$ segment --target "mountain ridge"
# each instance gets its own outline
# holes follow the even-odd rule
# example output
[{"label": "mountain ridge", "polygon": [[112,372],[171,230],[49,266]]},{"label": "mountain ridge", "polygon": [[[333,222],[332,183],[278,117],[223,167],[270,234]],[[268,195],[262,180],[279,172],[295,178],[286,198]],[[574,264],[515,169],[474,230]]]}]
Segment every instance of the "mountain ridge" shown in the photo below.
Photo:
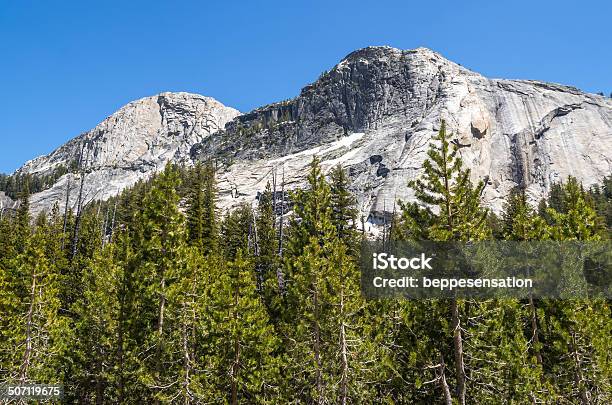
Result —
[{"label": "mountain ridge", "polygon": [[[273,171],[285,171],[288,188],[302,186],[307,165],[315,154],[320,155],[325,170],[340,162],[349,170],[352,190],[357,194],[360,212],[374,224],[389,213],[397,198],[412,200],[414,196],[407,186],[407,180],[418,176],[428,143],[442,119],[446,120],[475,179],[487,179],[484,200],[495,211],[501,211],[503,199],[512,187],[519,185],[526,188],[531,201],[535,202],[549,191],[551,184],[572,175],[589,185],[610,173],[612,165],[612,100],[582,92],[574,87],[532,80],[489,79],[449,60],[427,48],[403,50],[381,45],[354,50],[315,81],[303,87],[295,98],[262,106],[242,115],[208,97],[186,93],[165,93],[129,103],[91,130],[68,142],[48,155],[28,161],[17,173],[43,173],[59,161],[65,162],[83,155],[75,147],[83,136],[94,145],[89,151],[94,157],[89,172],[102,171],[88,191],[88,198],[107,198],[136,181],[157,171],[169,161],[188,164],[213,158],[220,162],[219,185],[221,206],[228,209],[242,202],[253,203]],[[66,174],[50,188],[34,195],[31,202],[35,210],[47,208],[54,202],[61,203],[71,174]],[[126,117],[115,126],[102,125],[129,106],[155,97],[159,112]],[[104,140],[122,138],[114,133],[139,141],[143,132],[149,141],[146,147],[113,143],[113,148],[104,147]],[[208,114],[201,105],[210,106],[212,113]],[[117,164],[122,170],[112,172]]]},{"label": "mountain ridge", "polygon": [[[250,170],[269,172],[273,169],[262,160],[299,153],[322,145],[337,142],[344,136],[356,133],[367,133],[359,142],[370,142],[361,153],[353,147],[351,159],[343,161],[352,173],[353,189],[360,198],[361,211],[381,220],[394,204],[395,196],[409,200],[414,197],[405,180],[417,176],[431,136],[438,130],[440,121],[445,118],[448,127],[455,135],[469,166],[474,166],[474,179],[489,179],[485,198],[495,211],[501,211],[503,199],[512,187],[519,185],[526,187],[533,203],[548,193],[552,183],[564,180],[570,173],[590,185],[610,172],[612,102],[600,96],[587,94],[569,86],[530,80],[489,79],[457,64],[426,48],[404,51],[387,47],[370,47],[353,52],[315,82],[308,85],[295,98],[264,106],[237,117],[216,133],[191,149],[193,159],[225,158],[229,161],[240,159],[257,162],[220,175],[234,189],[231,195],[253,195],[253,188],[261,186],[262,178],[253,183],[244,173]],[[603,153],[594,165],[574,161],[569,150],[551,150],[559,147],[559,138],[585,157],[598,150],[589,147],[589,136],[580,136],[575,129],[593,135],[603,142]],[[577,117],[579,126],[565,121],[574,111],[585,116]],[[290,171],[303,173],[307,162],[302,161]],[[293,183],[303,183],[303,176],[290,176]],[[552,129],[548,138],[539,139]],[[336,163],[336,158],[332,155],[329,160]]]},{"label": "mountain ridge", "polygon": [[[165,92],[157,95],[141,98],[125,105],[93,128],[72,139],[49,154],[31,160],[15,171],[16,175],[32,174],[39,176],[47,175],[59,167],[69,168],[68,172],[57,179],[56,183],[46,190],[32,195],[31,204],[34,212],[49,208],[55,203],[64,201],[67,188],[76,186],[79,176],[72,172],[78,167],[85,173],[84,192],[86,200],[109,198],[138,181],[149,177],[162,169],[170,161],[183,162],[186,158],[190,146],[217,130],[233,117],[239,115],[239,111],[224,105],[210,97],[184,92]],[[76,205],[77,192],[69,194],[69,204],[73,209]]]}]

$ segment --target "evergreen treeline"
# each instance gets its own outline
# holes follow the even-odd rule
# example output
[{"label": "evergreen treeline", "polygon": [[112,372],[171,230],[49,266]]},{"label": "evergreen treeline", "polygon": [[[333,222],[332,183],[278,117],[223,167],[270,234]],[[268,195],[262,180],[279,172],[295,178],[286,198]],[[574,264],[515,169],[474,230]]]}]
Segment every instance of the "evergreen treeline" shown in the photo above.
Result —
[{"label": "evergreen treeline", "polygon": [[[0,173],[0,191],[3,191],[6,195],[15,200],[21,196],[25,190],[26,184],[30,193],[36,193],[44,190],[50,187],[62,176],[69,172],[68,168],[62,165],[58,165],[48,175],[32,175],[18,174],[8,175]],[[72,164],[74,172],[74,163],[73,166]]]},{"label": "evergreen treeline", "polygon": [[[216,207],[215,167],[211,162],[188,169],[170,165],[150,181],[142,182],[110,201],[82,206],[75,212],[54,210],[31,219],[26,182],[18,211],[0,219],[0,383],[63,383],[66,403],[243,403],[254,404],[315,403],[478,404],[515,403],[604,404],[612,402],[612,320],[608,301],[600,300],[560,301],[542,299],[514,300],[365,300],[360,293],[359,246],[363,234],[355,228],[357,214],[345,171],[337,166],[326,179],[316,158],[311,164],[307,188],[290,194],[294,212],[287,218],[287,194],[274,176],[254,208],[245,205],[223,216]],[[586,192],[574,178],[556,186],[549,198],[533,208],[522,190],[513,191],[500,218],[489,213],[481,205],[482,183],[473,184],[443,126],[424,164],[425,176],[411,184],[420,203],[402,203],[385,237],[400,240],[471,241],[495,238],[514,240],[594,240],[610,237],[611,179]]]}]

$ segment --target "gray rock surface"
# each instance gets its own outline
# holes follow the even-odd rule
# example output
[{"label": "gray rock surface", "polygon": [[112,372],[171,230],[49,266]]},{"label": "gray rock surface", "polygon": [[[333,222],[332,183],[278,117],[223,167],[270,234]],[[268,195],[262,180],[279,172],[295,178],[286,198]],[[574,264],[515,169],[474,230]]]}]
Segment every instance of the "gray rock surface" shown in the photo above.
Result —
[{"label": "gray rock surface", "polygon": [[296,99],[263,107],[234,119],[221,131],[206,139],[192,150],[193,158],[223,157],[228,165],[220,177],[226,205],[251,200],[256,192],[264,187],[272,168],[285,169],[287,181],[293,186],[303,183],[307,165],[316,153],[327,169],[339,163],[348,168],[361,210],[374,223],[381,221],[385,212],[391,211],[397,198],[409,200],[414,197],[406,182],[418,175],[429,144],[443,118],[461,149],[461,153],[475,180],[484,179],[487,184],[484,196],[487,205],[499,213],[503,206],[503,199],[514,185],[523,185],[534,203],[549,192],[551,184],[573,175],[587,185],[597,182],[612,172],[612,101],[605,97],[585,93],[571,87],[533,81],[488,79],[447,60],[433,51],[422,48],[404,51],[387,47],[369,47],[352,53],[314,83],[304,88]]},{"label": "gray rock surface", "polygon": [[[181,162],[188,160],[191,147],[219,129],[240,113],[236,110],[225,106],[212,98],[188,93],[163,93],[156,96],[148,97],[129,103],[91,130],[73,139],[50,154],[30,161],[16,172],[46,175],[59,165],[67,166],[77,165],[82,156],[83,165],[86,169],[83,197],[86,202],[96,199],[106,199],[117,194],[122,190],[164,168],[169,161]],[[70,206],[75,208],[80,180],[78,175],[69,173],[59,178],[53,187],[31,196],[31,205],[34,212],[49,208],[56,202],[64,206],[66,190],[70,187]]]},{"label": "gray rock surface", "polygon": [[[84,144],[89,170],[86,193],[88,199],[108,197],[159,170],[169,161],[189,162],[214,158],[223,163],[219,175],[220,205],[226,210],[242,202],[254,202],[256,194],[264,189],[274,170],[280,175],[284,170],[287,188],[298,187],[304,183],[307,167],[314,155],[320,156],[325,170],[341,163],[350,172],[352,189],[358,196],[360,210],[374,225],[393,209],[395,199],[409,200],[414,197],[406,182],[421,173],[421,165],[432,137],[438,131],[441,120],[445,120],[474,179],[487,181],[484,196],[487,205],[498,212],[502,209],[503,199],[513,186],[523,185],[534,203],[549,192],[551,184],[572,175],[589,186],[612,172],[612,100],[567,86],[533,81],[489,79],[460,66],[427,49],[402,50],[386,47],[369,47],[352,53],[291,100],[262,107],[243,115],[209,98],[185,93],[166,93],[130,103],[92,130],[76,138],[49,155],[28,162],[20,171],[45,174],[59,164],[68,164],[78,158]],[[79,180],[66,174],[52,188],[32,196],[32,206],[39,210],[61,201],[70,178],[73,185]]]},{"label": "gray rock surface", "polygon": [[5,211],[12,210],[16,209],[18,205],[17,203],[7,196],[6,196],[4,192],[0,191],[0,215],[2,215]]}]

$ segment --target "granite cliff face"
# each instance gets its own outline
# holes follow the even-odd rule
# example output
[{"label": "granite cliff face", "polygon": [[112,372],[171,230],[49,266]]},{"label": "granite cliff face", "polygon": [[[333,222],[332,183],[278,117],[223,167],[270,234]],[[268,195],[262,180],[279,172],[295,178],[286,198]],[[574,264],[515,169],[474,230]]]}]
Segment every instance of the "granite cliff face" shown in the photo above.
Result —
[{"label": "granite cliff face", "polygon": [[0,191],[0,215],[6,210],[8,210],[13,209],[17,207],[17,203],[4,194],[6,193]]},{"label": "granite cliff face", "polygon": [[533,203],[548,193],[552,184],[573,175],[589,186],[612,172],[612,101],[604,97],[585,93],[571,87],[532,81],[488,79],[447,60],[435,52],[422,48],[404,51],[387,47],[371,47],[354,52],[291,100],[263,107],[234,119],[225,128],[194,147],[191,154],[194,159],[223,158],[229,163],[221,176],[222,189],[239,201],[252,199],[257,190],[263,189],[273,167],[284,171],[290,186],[303,184],[306,167],[315,154],[321,158],[325,168],[341,164],[349,170],[361,211],[375,223],[381,221],[385,212],[390,213],[397,198],[408,200],[414,197],[406,182],[418,175],[430,141],[444,118],[460,147],[462,157],[472,170],[474,179],[486,179],[485,202],[496,211],[502,210],[504,196],[516,185],[524,185]]},{"label": "granite cliff face", "polygon": [[[73,139],[50,154],[28,162],[16,172],[37,175],[49,174],[58,166],[75,167],[81,162],[86,171],[83,194],[85,201],[109,198],[140,179],[147,178],[164,167],[169,161],[182,162],[188,160],[191,147],[219,129],[240,113],[236,110],[225,106],[212,98],[186,93],[163,93],[156,96],[144,98],[127,104],[93,129]],[[70,206],[75,207],[80,180],[78,175],[69,173],[59,178],[51,188],[35,194],[31,198],[32,210],[37,211],[50,208],[56,201],[63,206],[67,188],[71,187]]]},{"label": "granite cliff face", "polygon": [[[284,171],[287,188],[303,185],[307,168],[314,155],[319,155],[326,170],[339,163],[347,168],[363,215],[372,223],[379,223],[393,208],[395,199],[411,200],[413,195],[406,182],[418,175],[430,141],[444,118],[475,178],[487,181],[484,196],[487,205],[497,211],[501,210],[503,199],[513,186],[524,185],[533,203],[549,192],[551,184],[572,175],[589,185],[612,173],[612,100],[565,86],[533,81],[489,79],[449,61],[429,49],[402,50],[386,47],[369,47],[352,53],[293,99],[262,107],[242,116],[210,98],[182,93],[167,93],[130,103],[92,130],[76,138],[49,155],[28,162],[19,172],[46,173],[59,164],[69,165],[84,149],[89,174],[86,183],[86,199],[106,198],[163,167],[169,160],[186,163],[213,158],[222,163],[219,175],[220,204],[225,209],[243,202],[253,202],[275,170],[280,175]],[[51,188],[33,196],[32,205],[38,209],[46,208],[56,201],[61,203],[68,181],[73,175],[64,176]]]}]

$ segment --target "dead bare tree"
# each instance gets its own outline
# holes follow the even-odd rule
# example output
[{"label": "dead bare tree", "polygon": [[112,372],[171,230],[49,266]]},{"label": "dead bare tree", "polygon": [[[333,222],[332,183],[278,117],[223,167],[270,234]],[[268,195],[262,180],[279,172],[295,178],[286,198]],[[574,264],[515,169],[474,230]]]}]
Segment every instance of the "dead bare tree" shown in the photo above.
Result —
[{"label": "dead bare tree", "polygon": [[[282,174],[281,195],[281,204],[280,211],[279,230],[279,234],[278,255],[281,259],[282,263],[283,251],[283,236],[284,238],[283,229],[284,203],[285,197],[285,193],[284,189],[285,185],[285,178],[284,165],[283,168]],[[285,286],[284,277],[280,263],[277,267],[277,279],[279,290],[283,295],[285,291]]]},{"label": "dead bare tree", "polygon": [[437,383],[442,391],[444,399],[443,402],[446,405],[453,405],[450,389],[446,379],[445,372],[446,367],[443,355],[440,353],[439,359],[439,363],[434,365],[427,366],[426,369],[433,369],[436,377],[432,380],[424,382],[423,385]]},{"label": "dead bare tree", "polygon": [[[253,251],[254,257],[259,257],[260,255],[259,242],[257,225],[256,214],[253,210],[252,213],[252,222],[251,227],[253,235]],[[257,290],[261,292],[263,289],[263,271],[262,267],[259,262],[256,266]]]},{"label": "dead bare tree", "polygon": [[[277,188],[276,190],[277,185],[276,178],[276,168],[275,166],[272,170],[272,202],[273,212],[276,218],[276,196]],[[272,225],[274,230],[276,227],[276,220],[274,220]]]},{"label": "dead bare tree", "polygon": [[101,231],[101,244],[102,248],[104,248],[106,241],[107,237],[107,233],[109,216],[110,206],[107,205],[104,219]]},{"label": "dead bare tree", "polygon": [[585,386],[586,381],[583,372],[583,367],[577,343],[577,335],[573,328],[570,328],[571,342],[570,344],[571,354],[573,358],[575,367],[574,376],[575,384],[577,388],[580,395],[581,405],[587,405],[591,403],[590,398],[590,394],[587,390]]},{"label": "dead bare tree", "polygon": [[65,206],[63,220],[63,226],[62,239],[61,246],[63,251],[65,247],[65,237],[67,230],[67,225],[69,205],[69,201],[71,188],[71,181],[72,175],[70,172],[68,175],[66,190]]},{"label": "dead bare tree", "polygon": [[109,242],[112,242],[114,233],[115,225],[116,214],[118,201],[118,197],[116,197],[114,203],[113,213],[111,222],[109,238]]},{"label": "dead bare tree", "polygon": [[[231,405],[238,405],[238,380],[241,360],[240,359],[241,352],[240,349],[240,334],[236,333],[234,337],[234,360],[232,364],[231,371]],[[234,289],[234,303],[233,314],[234,322],[237,322],[238,316],[238,312],[239,286],[237,282]]]},{"label": "dead bare tree", "polygon": [[[530,317],[532,332],[532,338],[534,350],[536,358],[538,365],[542,366],[543,360],[540,349],[539,340],[539,330],[537,316],[537,311],[533,297],[533,290],[531,287],[529,291],[528,303],[530,311]],[[530,270],[528,267],[527,272],[527,277],[530,277]]]},{"label": "dead bare tree", "polygon": [[[340,343],[341,365],[340,397],[340,402],[342,405],[346,405],[348,400],[348,387],[349,383],[348,380],[349,370],[347,342],[346,329],[346,325],[343,318],[340,327]],[[343,317],[345,313],[344,296],[344,285],[341,283],[340,298],[340,312]]]},{"label": "dead bare tree", "polygon": [[459,306],[457,297],[455,295],[451,300],[452,325],[455,362],[455,367],[457,382],[457,386],[456,388],[459,404],[465,405],[466,387],[465,383],[466,379],[464,361],[462,331],[459,313]]},{"label": "dead bare tree", "polygon": [[452,405],[452,399],[449,387],[446,380],[445,373],[445,364],[443,355],[440,355],[440,361],[438,374],[439,382],[441,388],[443,392],[444,397],[444,401],[446,405]]},{"label": "dead bare tree", "polygon": [[[80,227],[82,217],[83,205],[83,191],[85,183],[86,173],[86,168],[87,164],[88,156],[85,157],[85,161],[83,161],[83,154],[87,145],[86,141],[83,145],[79,162],[80,179],[80,183],[79,192],[77,200],[77,210],[72,240],[71,252],[70,261],[74,260],[78,250],[78,246]],[[87,148],[88,153],[90,148]]]}]

